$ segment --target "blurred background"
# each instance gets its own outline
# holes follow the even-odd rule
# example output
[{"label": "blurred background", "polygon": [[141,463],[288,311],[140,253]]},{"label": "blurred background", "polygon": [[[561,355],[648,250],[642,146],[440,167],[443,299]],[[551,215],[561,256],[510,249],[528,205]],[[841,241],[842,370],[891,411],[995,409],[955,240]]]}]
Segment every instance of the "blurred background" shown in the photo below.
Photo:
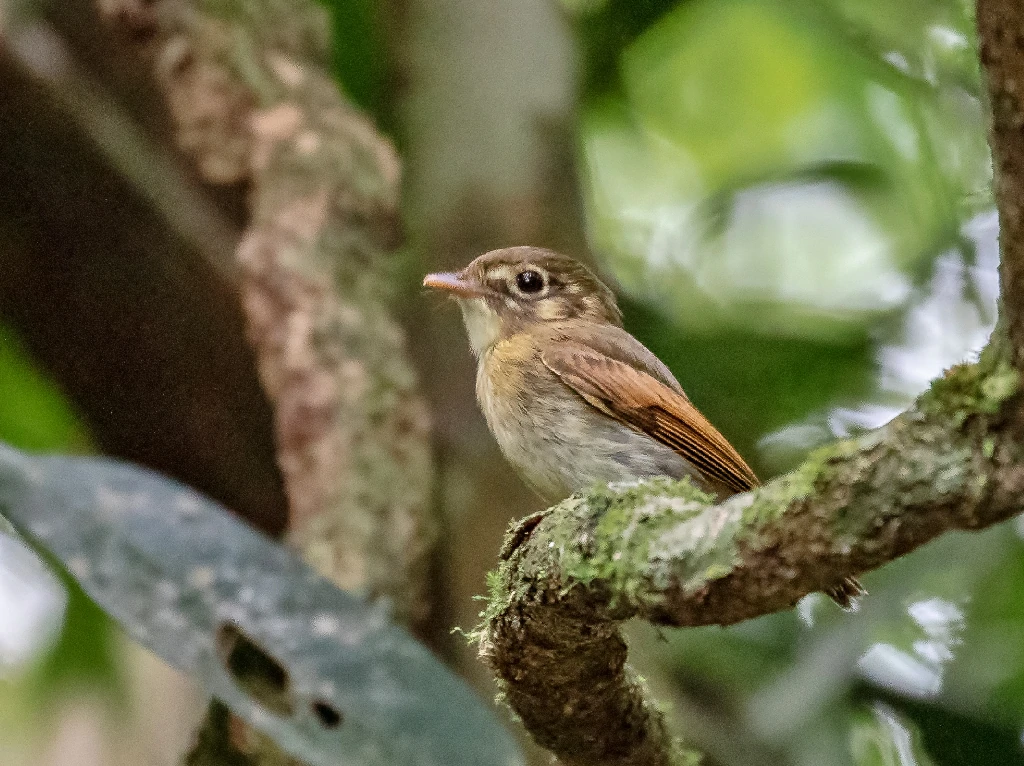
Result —
[{"label": "blurred background", "polygon": [[[506,523],[541,506],[503,464],[473,400],[473,365],[456,310],[419,289],[424,272],[462,265],[486,249],[516,244],[544,245],[590,259],[620,294],[629,328],[670,365],[689,395],[766,479],[790,469],[814,446],[878,426],[907,406],[932,378],[982,347],[995,320],[997,233],[971,2],[959,0],[330,0],[337,82],[396,143],[403,159],[406,244],[394,275],[396,302],[434,415],[439,504],[445,517],[441,629],[473,627]],[[0,440],[28,449],[115,454],[184,479],[275,533],[285,524],[285,500],[275,467],[270,410],[260,391],[231,280],[224,273],[245,216],[245,188],[204,186],[172,146],[165,107],[128,47],[101,25],[87,0],[0,0]],[[682,731],[723,765],[844,766],[1024,764],[1024,520],[977,534],[951,534],[863,579],[870,595],[849,615],[815,594],[790,611],[732,627],[677,631],[630,627],[631,656]],[[124,638],[86,598],[0,530],[0,763],[10,766],[176,764],[204,707],[194,686]],[[446,648],[452,663],[489,698],[494,687],[470,649],[454,636]]]}]

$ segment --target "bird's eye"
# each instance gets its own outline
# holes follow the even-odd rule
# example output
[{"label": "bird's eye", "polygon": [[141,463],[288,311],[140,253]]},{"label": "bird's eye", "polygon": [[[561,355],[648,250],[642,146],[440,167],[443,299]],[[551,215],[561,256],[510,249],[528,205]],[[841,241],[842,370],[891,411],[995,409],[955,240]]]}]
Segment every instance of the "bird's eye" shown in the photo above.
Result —
[{"label": "bird's eye", "polygon": [[534,270],[525,270],[516,275],[516,284],[520,291],[524,293],[536,293],[542,290],[544,286],[544,280],[541,274]]}]

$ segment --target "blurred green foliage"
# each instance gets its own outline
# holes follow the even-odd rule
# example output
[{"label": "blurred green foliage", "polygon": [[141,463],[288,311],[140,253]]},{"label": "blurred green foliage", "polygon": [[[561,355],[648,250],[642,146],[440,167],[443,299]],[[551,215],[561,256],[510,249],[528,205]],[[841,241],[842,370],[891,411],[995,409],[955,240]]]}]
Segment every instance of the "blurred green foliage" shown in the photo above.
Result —
[{"label": "blurred green foliage", "polygon": [[0,439],[24,449],[36,451],[82,451],[88,447],[86,431],[58,390],[32,362],[12,332],[0,324],[0,403]]},{"label": "blurred green foliage", "polygon": [[677,4],[675,0],[561,0],[563,5],[577,20],[576,31],[581,51],[586,64],[583,74],[582,92],[593,96],[617,90],[619,86],[619,57],[622,51],[656,20]]},{"label": "blurred green foliage", "polygon": [[[915,281],[927,273],[930,259],[958,238],[958,212],[988,181],[988,163],[983,114],[978,99],[960,87],[964,74],[952,82],[929,82],[886,60],[880,60],[847,34],[839,19],[805,3],[768,0],[693,0],[675,6],[624,48],[619,57],[619,91],[587,100],[579,130],[591,240],[626,291],[653,301],[686,328],[708,330],[728,324],[760,334],[828,338],[865,334],[871,321],[904,307]],[[943,28],[967,44],[969,29]]]},{"label": "blurred green foliage", "polygon": [[381,31],[378,15],[381,5],[374,0],[317,0],[330,11],[331,18],[333,63],[335,75],[345,92],[356,104],[380,117],[382,104],[386,102],[387,58],[384,54],[384,38]]},{"label": "blurred green foliage", "polygon": [[[109,619],[81,590],[68,575],[51,560],[50,564],[67,590],[68,597],[63,626],[53,647],[40,647],[42,652],[28,668],[8,669],[2,675],[11,677],[0,682],[0,720],[19,728],[56,706],[74,690],[102,691],[115,701],[120,699],[121,677],[117,659],[115,635]],[[87,429],[58,389],[34,363],[12,331],[0,323],[0,440],[24,449],[41,452],[81,453],[91,450]]]}]

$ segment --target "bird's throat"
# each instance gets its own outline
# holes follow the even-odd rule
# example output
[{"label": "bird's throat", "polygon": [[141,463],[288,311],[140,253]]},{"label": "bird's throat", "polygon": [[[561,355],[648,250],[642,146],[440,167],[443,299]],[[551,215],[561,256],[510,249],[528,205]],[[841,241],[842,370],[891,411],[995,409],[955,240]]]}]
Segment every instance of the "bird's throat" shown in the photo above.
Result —
[{"label": "bird's throat", "polygon": [[474,354],[479,357],[497,342],[501,334],[501,319],[484,298],[460,298],[459,303],[470,344]]}]

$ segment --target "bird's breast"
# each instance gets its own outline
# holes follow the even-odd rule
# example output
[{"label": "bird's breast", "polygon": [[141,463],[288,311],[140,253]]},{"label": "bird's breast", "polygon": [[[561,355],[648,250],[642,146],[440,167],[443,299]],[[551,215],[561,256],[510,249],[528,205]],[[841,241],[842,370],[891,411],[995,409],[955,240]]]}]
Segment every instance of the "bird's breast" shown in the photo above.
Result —
[{"label": "bird's breast", "polygon": [[488,425],[506,458],[546,500],[555,501],[594,484],[660,475],[679,478],[685,475],[699,476],[681,456],[650,437],[596,410],[570,389],[542,363],[539,350],[528,337],[515,337],[499,342],[480,358],[477,377],[477,397]]}]

